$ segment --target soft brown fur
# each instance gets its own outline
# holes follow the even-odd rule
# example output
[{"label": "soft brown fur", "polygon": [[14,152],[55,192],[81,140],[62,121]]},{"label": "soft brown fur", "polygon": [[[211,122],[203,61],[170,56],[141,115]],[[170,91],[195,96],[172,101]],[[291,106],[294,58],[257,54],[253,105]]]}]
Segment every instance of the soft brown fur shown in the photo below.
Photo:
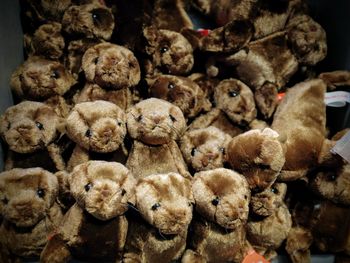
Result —
[{"label": "soft brown fur", "polygon": [[180,174],[174,173],[166,174],[154,174],[140,180],[137,185],[136,190],[136,206],[141,215],[147,221],[143,222],[136,218],[132,219],[125,250],[123,262],[162,262],[167,263],[180,258],[185,248],[186,244],[187,230],[192,218],[192,205],[194,201],[190,181],[184,178]]},{"label": "soft brown fur", "polygon": [[188,165],[192,167],[196,171],[209,170],[217,168],[220,168],[224,166],[225,156],[227,146],[231,139],[231,137],[215,127],[209,126],[210,127],[190,131],[186,132],[182,138],[180,147],[183,155]]},{"label": "soft brown fur", "polygon": [[97,1],[93,1],[92,3],[79,5],[80,6],[74,5],[70,6],[65,12],[62,19],[62,26],[64,31],[71,35],[80,35],[84,36],[88,38],[101,38],[106,40],[110,39],[113,32],[115,26],[113,13],[109,8],[101,4]]},{"label": "soft brown fur", "polygon": [[227,160],[233,169],[241,173],[246,177],[251,189],[254,190],[260,191],[272,185],[277,178],[285,162],[285,157],[281,142],[279,140],[279,134],[269,128],[265,128],[264,130],[251,130],[233,138],[229,144],[227,150]]},{"label": "soft brown fur", "polygon": [[245,124],[249,123],[256,118],[257,111],[256,110],[253,92],[251,91],[249,87],[239,80],[235,79],[227,79],[220,82],[215,89],[214,94],[214,99],[217,107],[227,114],[227,115],[234,123],[241,124]]},{"label": "soft brown fur", "polygon": [[310,230],[303,227],[292,227],[287,238],[286,243],[286,250],[290,258],[293,263],[306,263],[311,262],[311,258],[310,247],[312,245],[313,239],[312,234]]},{"label": "soft brown fur", "polygon": [[144,51],[148,57],[145,62],[145,69],[148,76],[150,76],[161,73],[176,75],[184,75],[190,72],[194,63],[193,50],[191,45],[186,38],[179,33],[173,31],[160,29],[159,31],[153,27],[148,27],[144,29],[144,36],[146,40],[145,49]]},{"label": "soft brown fur", "polygon": [[65,46],[65,42],[63,37],[61,34],[61,24],[54,22],[42,25],[35,31],[33,36],[25,35],[24,37],[25,43],[25,47],[29,55],[36,55],[55,60],[60,58],[63,54],[63,50]]},{"label": "soft brown fur", "polygon": [[205,96],[203,91],[196,83],[192,81],[188,78],[168,75],[161,75],[156,79],[154,83],[150,88],[150,96],[166,100],[179,107],[182,111],[186,117],[191,118],[195,117],[199,112],[204,111],[209,111],[211,105],[209,101]]},{"label": "soft brown fur", "polygon": [[11,77],[10,85],[15,95],[22,99],[43,100],[55,95],[64,95],[76,82],[71,74],[65,69],[63,65],[56,61],[47,60],[39,57],[30,57],[20,66],[15,70]]},{"label": "soft brown fur", "polygon": [[183,263],[192,262],[241,262],[246,254],[249,247],[245,238],[245,232],[244,227],[248,217],[250,194],[249,187],[244,177],[234,171],[222,168],[200,172],[195,174],[192,185],[193,193],[196,204],[196,210],[203,218],[198,218],[193,221],[193,233],[190,239],[189,247],[194,251],[187,250],[182,260]]},{"label": "soft brown fur", "polygon": [[14,169],[0,174],[0,212],[2,219],[2,223],[0,227],[0,246],[10,254],[24,258],[38,257],[44,247],[51,232],[57,228],[62,218],[62,213],[59,207],[55,202],[58,192],[58,183],[56,177],[52,174],[40,168],[31,168],[27,169]]},{"label": "soft brown fur", "polygon": [[103,153],[115,151],[123,143],[126,132],[126,119],[124,111],[114,104],[110,102],[98,100],[93,102],[85,102],[77,104],[75,106],[70,113],[66,120],[66,126],[67,134],[72,140],[85,149]]},{"label": "soft brown fur", "polygon": [[199,86],[203,91],[207,99],[211,100],[212,97],[214,93],[215,88],[220,81],[220,80],[215,78],[211,78],[205,74],[201,73],[194,73],[187,77],[190,79],[199,85]]},{"label": "soft brown fur", "polygon": [[295,180],[305,175],[308,170],[316,165],[325,136],[325,110],[324,97],[326,86],[323,81],[315,79],[300,83],[289,89],[277,109],[271,128],[287,139],[284,145],[286,152],[285,156],[286,161],[281,173],[280,180]]},{"label": "soft brown fur", "polygon": [[[274,205],[269,212],[273,212],[271,214],[265,217],[261,218],[254,218],[254,216],[248,221],[247,228],[247,236],[249,241],[258,252],[263,255],[269,260],[278,255],[276,253],[274,250],[280,247],[282,243],[288,236],[290,230],[292,226],[292,222],[291,215],[287,207],[282,200],[286,191],[286,187],[280,187],[281,192],[275,192],[278,196],[277,201],[279,198],[279,205],[275,204]],[[265,199],[265,195],[257,195],[252,201],[255,203],[259,202],[263,203],[267,201],[266,207],[269,205],[269,199]],[[269,190],[272,191],[273,187]]]},{"label": "soft brown fur", "polygon": [[41,262],[67,262],[71,255],[84,260],[106,261],[113,260],[120,257],[125,243],[128,226],[128,222],[123,214],[128,210],[128,202],[135,203],[135,192],[136,181],[127,168],[120,164],[115,162],[91,161],[82,164],[74,168],[68,179],[71,192],[76,200],[76,204],[72,206],[66,214],[60,227],[55,235],[48,243],[41,256]]},{"label": "soft brown fur", "polygon": [[95,83],[104,88],[119,89],[132,87],[138,84],[140,80],[140,68],[137,59],[131,51],[121,46],[109,43],[101,43],[89,48],[85,53],[82,59],[82,66],[87,80]]},{"label": "soft brown fur", "polygon": [[320,74],[319,77],[321,79],[327,84],[327,87],[334,89],[338,86],[349,86],[350,84],[350,71],[341,70],[337,70],[339,71],[325,72]]},{"label": "soft brown fur", "polygon": [[293,52],[298,59],[301,64],[310,65],[312,66],[315,65],[326,57],[327,53],[327,44],[326,33],[322,27],[310,17],[306,15],[298,15],[289,20],[287,26],[288,36],[288,40],[291,44]]},{"label": "soft brown fur", "polygon": [[127,166],[137,178],[141,178],[150,174],[176,172],[186,177],[190,177],[186,164],[183,159],[181,152],[175,141],[181,137],[186,127],[184,116],[179,108],[166,101],[154,98],[150,98],[142,101],[130,108],[127,113],[127,121],[129,136],[135,140],[127,161]]},{"label": "soft brown fur", "polygon": [[260,87],[255,90],[254,95],[255,100],[256,104],[257,107],[262,114],[265,119],[269,119],[273,114],[278,104],[278,88],[275,84],[267,82]]}]

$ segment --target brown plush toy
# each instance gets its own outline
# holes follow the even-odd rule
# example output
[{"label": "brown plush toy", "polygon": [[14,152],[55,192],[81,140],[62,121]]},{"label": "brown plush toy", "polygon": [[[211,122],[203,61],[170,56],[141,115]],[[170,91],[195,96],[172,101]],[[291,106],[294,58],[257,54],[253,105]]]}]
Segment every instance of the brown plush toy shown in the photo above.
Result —
[{"label": "brown plush toy", "polygon": [[95,83],[104,88],[119,89],[132,87],[138,84],[140,80],[140,69],[138,61],[131,51],[121,46],[109,43],[101,43],[89,48],[85,53],[82,59],[82,68],[88,81]]},{"label": "brown plush toy", "polygon": [[326,88],[325,83],[319,79],[313,79],[297,84],[292,88],[288,89],[285,96],[282,100],[276,111],[271,128],[279,133],[282,137],[286,138],[284,145],[286,152],[285,157],[286,161],[281,171],[280,180],[289,181],[298,179],[306,175],[309,169],[316,166],[325,138],[325,122],[326,120],[324,99]]},{"label": "brown plush toy", "polygon": [[306,263],[311,262],[311,258],[310,247],[312,245],[313,241],[313,237],[311,232],[310,229],[309,229],[299,226],[295,227],[292,227],[288,235],[286,242],[286,250],[290,258],[293,263]]},{"label": "brown plush toy", "polygon": [[151,98],[142,101],[130,108],[127,112],[127,123],[129,135],[134,141],[131,151],[128,158],[126,166],[130,169],[136,178],[143,178],[150,174],[176,172],[185,177],[191,177],[187,169],[186,163],[183,159],[181,152],[175,141],[180,139],[186,128],[186,123],[182,111],[176,106],[166,101],[155,98]]},{"label": "brown plush toy", "polygon": [[191,45],[183,35],[174,31],[162,29],[158,30],[153,27],[146,27],[143,32],[146,42],[144,51],[147,56],[147,58],[144,63],[145,69],[147,76],[151,77],[162,73],[174,75],[185,75],[189,73],[192,68],[194,63],[193,50]]},{"label": "brown plush toy", "polygon": [[185,160],[189,166],[190,166],[197,172],[204,170],[209,170],[223,167],[224,165],[226,149],[231,139],[231,137],[215,127],[209,126],[210,127],[190,131],[186,132],[182,138],[180,147]]},{"label": "brown plush toy", "polygon": [[38,258],[42,250],[47,242],[51,232],[57,228],[61,221],[63,216],[59,206],[55,201],[58,194],[58,183],[56,177],[51,173],[40,168],[18,169],[7,171],[0,174],[0,213],[2,220],[0,227],[0,258],[2,263],[22,262],[19,258],[26,259]]},{"label": "brown plush toy", "polygon": [[192,184],[193,193],[196,204],[195,209],[201,216],[194,219],[192,226],[193,229],[189,238],[189,249],[185,253],[182,259],[182,263],[199,262],[234,262],[238,263],[242,262],[250,247],[245,236],[245,227],[248,217],[250,194],[248,183],[243,176],[231,170],[222,168],[218,168],[213,170],[198,172],[194,177]]},{"label": "brown plush toy", "polygon": [[[52,108],[45,104],[40,102],[25,101],[13,106],[9,107],[1,117],[0,126],[0,135],[9,147],[9,154],[6,161],[5,168],[7,170],[14,168],[26,168],[38,166],[53,170],[57,169],[61,170],[65,168],[57,146],[54,141],[58,137],[62,121]],[[51,167],[52,161],[55,168]]]},{"label": "brown plush toy", "polygon": [[287,187],[285,184],[278,184],[278,183],[264,191],[253,196],[251,202],[252,212],[253,214],[247,224],[247,236],[249,241],[253,246],[256,251],[265,256],[269,260],[277,256],[275,249],[279,248],[284,240],[286,239],[292,226],[292,219],[287,207],[283,201],[286,193]]},{"label": "brown plush toy", "polygon": [[68,8],[65,12],[62,19],[62,26],[64,31],[71,35],[77,35],[83,36],[87,38],[101,38],[105,40],[109,40],[111,38],[115,24],[114,17],[111,9],[100,3],[100,1],[93,1],[90,3],[79,5],[73,5]]},{"label": "brown plush toy", "polygon": [[266,128],[262,130],[251,130],[235,137],[232,139],[227,148],[227,160],[233,169],[241,173],[246,177],[251,189],[254,191],[261,191],[267,188],[273,184],[277,178],[285,162],[285,158],[283,148],[281,143],[279,140],[279,134],[270,128]]},{"label": "brown plush toy", "polygon": [[47,99],[52,96],[65,94],[76,82],[72,75],[65,69],[63,65],[56,61],[47,60],[39,57],[29,57],[22,65],[18,67],[12,75],[10,85],[15,95],[22,99],[27,99],[39,101]]},{"label": "brown plush toy", "polygon": [[166,100],[179,107],[187,118],[192,118],[198,115],[202,111],[209,111],[211,107],[211,103],[209,101],[205,96],[203,91],[196,83],[192,81],[188,78],[168,75],[161,75],[157,77],[154,83],[150,88],[150,95],[157,98]]},{"label": "brown plush toy", "polygon": [[53,236],[47,244],[41,255],[41,262],[45,263],[68,262],[72,255],[77,259],[99,261],[108,261],[120,258],[125,242],[128,229],[128,223],[124,215],[129,206],[128,203],[135,204],[135,195],[134,193],[136,182],[129,170],[121,164],[114,162],[94,161],[90,161],[75,167],[73,171],[68,178],[71,193],[76,200],[76,204],[72,206],[64,216],[62,223]]},{"label": "brown plush toy", "polygon": [[168,263],[181,258],[186,246],[187,230],[192,218],[192,212],[194,200],[192,195],[191,182],[179,174],[175,173],[169,173],[167,174],[153,174],[139,180],[136,189],[136,206],[143,219],[138,214],[138,217],[131,218],[127,241],[122,262],[128,263],[135,262],[145,263],[156,262],[161,262]]},{"label": "brown plush toy", "polygon": [[63,50],[65,46],[65,42],[63,37],[61,33],[61,29],[62,27],[60,23],[53,22],[41,25],[34,33],[33,36],[28,35],[24,35],[24,45],[28,55],[35,55],[44,57],[48,59],[56,60],[60,58],[63,54]]}]

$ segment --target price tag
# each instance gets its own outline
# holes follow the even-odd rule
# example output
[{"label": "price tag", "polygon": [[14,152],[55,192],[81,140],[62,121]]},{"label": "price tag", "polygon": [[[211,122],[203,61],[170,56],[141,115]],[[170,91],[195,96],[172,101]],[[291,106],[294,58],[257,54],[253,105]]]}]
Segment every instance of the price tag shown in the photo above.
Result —
[{"label": "price tag", "polygon": [[270,263],[269,261],[264,258],[264,257],[259,254],[254,250],[250,250],[242,262],[243,263]]}]

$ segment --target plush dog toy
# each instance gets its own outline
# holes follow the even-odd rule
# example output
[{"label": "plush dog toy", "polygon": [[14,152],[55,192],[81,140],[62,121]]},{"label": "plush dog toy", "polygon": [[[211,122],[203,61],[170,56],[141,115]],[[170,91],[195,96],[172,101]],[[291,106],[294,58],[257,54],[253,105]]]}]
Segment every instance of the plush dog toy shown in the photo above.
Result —
[{"label": "plush dog toy", "polygon": [[197,172],[204,170],[209,170],[217,168],[220,168],[224,166],[226,150],[229,143],[231,139],[231,137],[215,127],[211,126],[210,127],[189,131],[185,133],[181,140],[181,145],[180,147],[185,160],[186,160],[187,164],[191,167]]},{"label": "plush dog toy", "polygon": [[227,148],[227,160],[233,169],[241,173],[246,177],[251,189],[254,191],[260,191],[265,189],[272,185],[276,180],[285,162],[285,158],[283,148],[279,138],[279,134],[270,128],[266,128],[262,130],[251,130],[237,136],[232,139]]},{"label": "plush dog toy", "polygon": [[39,57],[34,56],[29,58],[20,66],[15,70],[11,77],[10,85],[15,95],[19,98],[39,101],[47,99],[52,96],[65,94],[76,82],[72,75],[66,70],[62,64],[56,61],[47,60]]},{"label": "plush dog toy", "polygon": [[186,246],[187,230],[192,218],[192,211],[194,201],[190,181],[179,174],[175,173],[170,173],[166,174],[153,174],[139,180],[136,189],[136,207],[142,216],[134,217],[130,220],[130,226],[129,230],[123,258],[123,262],[140,262],[144,263],[149,262],[161,262],[168,263],[181,258]]},{"label": "plush dog toy", "polygon": [[186,177],[191,177],[187,169],[186,163],[183,159],[181,152],[175,141],[180,139],[186,128],[186,123],[182,111],[176,106],[166,101],[155,98],[151,98],[142,101],[130,108],[127,112],[127,122],[128,132],[130,136],[134,140],[132,148],[128,158],[126,166],[130,169],[136,178],[143,178],[150,174],[176,172]]},{"label": "plush dog toy", "polygon": [[213,169],[213,170],[198,172],[194,177],[192,184],[193,193],[196,205],[195,209],[201,216],[194,219],[192,225],[192,231],[189,237],[189,245],[182,259],[182,263],[193,262],[241,262],[250,248],[245,236],[245,227],[248,217],[250,194],[248,183],[243,176],[231,170],[222,168]]},{"label": "plush dog toy", "polygon": [[71,207],[64,217],[60,227],[47,244],[41,255],[41,262],[68,262],[72,255],[76,258],[84,260],[105,261],[120,259],[125,242],[128,229],[128,223],[124,215],[129,206],[128,203],[135,204],[135,195],[134,193],[136,181],[128,169],[121,164],[115,162],[92,161],[76,166],[68,178],[70,190],[77,203]]},{"label": "plush dog toy", "polygon": [[51,232],[55,230],[59,225],[63,216],[59,206],[55,201],[58,194],[58,182],[55,176],[51,173],[40,168],[36,168],[22,169],[19,168],[0,173],[0,213],[2,220],[0,227],[0,243],[1,253],[0,258],[4,263],[17,262],[20,258],[25,259],[31,259],[39,257],[42,250],[47,242]]},{"label": "plush dog toy", "polygon": [[128,88],[132,87],[138,84],[140,80],[140,69],[138,61],[131,51],[121,46],[109,43],[101,43],[87,49],[82,59],[82,68],[88,81],[97,84],[103,88],[117,89]]}]

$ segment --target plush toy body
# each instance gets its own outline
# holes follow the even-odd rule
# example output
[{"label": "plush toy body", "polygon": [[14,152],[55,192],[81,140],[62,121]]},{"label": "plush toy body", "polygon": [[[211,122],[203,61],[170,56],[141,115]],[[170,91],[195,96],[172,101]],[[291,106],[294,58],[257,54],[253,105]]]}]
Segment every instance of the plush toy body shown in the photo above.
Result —
[{"label": "plush toy body", "polygon": [[63,216],[59,206],[55,201],[58,194],[58,183],[56,177],[51,173],[40,168],[18,169],[7,171],[0,174],[0,197],[2,201],[0,207],[2,222],[0,228],[0,245],[1,251],[0,259],[5,260],[1,262],[14,262],[10,259],[21,258],[34,258],[38,257],[47,242],[51,232],[57,228],[61,221]]},{"label": "plush toy body", "polygon": [[127,169],[123,165],[114,162],[94,161],[90,161],[75,167],[68,179],[72,195],[76,200],[76,204],[71,207],[66,214],[60,227],[46,246],[41,255],[41,262],[68,262],[72,255],[79,259],[104,261],[113,260],[120,258],[126,239],[128,224],[124,214],[128,209],[128,202],[135,203],[134,189],[136,182],[134,178]]},{"label": "plush toy body", "polygon": [[248,184],[243,176],[231,170],[221,168],[200,172],[195,174],[192,187],[196,205],[196,210],[203,218],[194,220],[193,225],[193,231],[190,236],[189,245],[190,250],[187,250],[182,259],[182,263],[193,262],[242,262],[250,247],[245,236],[245,224],[248,217],[248,208],[250,197],[250,193]]},{"label": "plush toy body", "polygon": [[150,174],[174,172],[179,173],[185,177],[190,177],[187,167],[180,150],[175,141],[178,140],[185,130],[186,124],[182,111],[176,106],[166,101],[154,98],[150,98],[139,103],[130,108],[127,113],[127,122],[129,134],[135,140],[128,158],[126,166],[132,171],[136,178],[143,178]]}]

